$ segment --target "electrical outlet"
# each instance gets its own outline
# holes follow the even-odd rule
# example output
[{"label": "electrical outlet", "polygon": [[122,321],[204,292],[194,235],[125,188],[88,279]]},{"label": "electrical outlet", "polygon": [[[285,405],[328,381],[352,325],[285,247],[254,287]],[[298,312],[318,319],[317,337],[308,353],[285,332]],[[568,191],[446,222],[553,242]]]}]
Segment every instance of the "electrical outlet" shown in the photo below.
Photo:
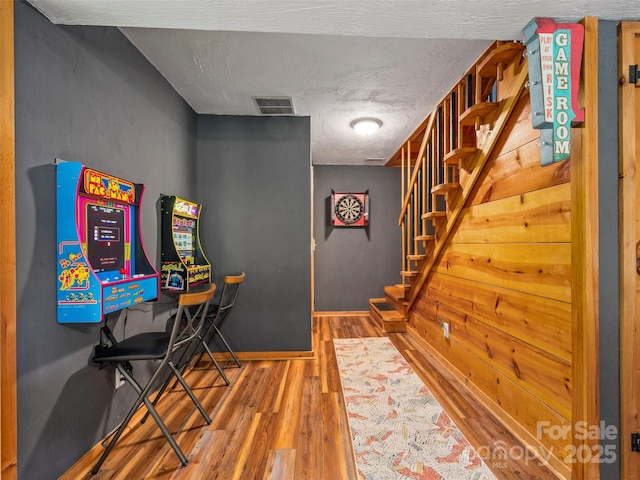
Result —
[{"label": "electrical outlet", "polygon": [[442,326],[443,330],[443,334],[445,339],[449,339],[449,333],[450,335],[449,327],[449,323],[447,322],[443,322]]},{"label": "electrical outlet", "polygon": [[117,390],[120,386],[124,385],[125,381],[120,372],[116,368],[115,373],[115,389]]}]

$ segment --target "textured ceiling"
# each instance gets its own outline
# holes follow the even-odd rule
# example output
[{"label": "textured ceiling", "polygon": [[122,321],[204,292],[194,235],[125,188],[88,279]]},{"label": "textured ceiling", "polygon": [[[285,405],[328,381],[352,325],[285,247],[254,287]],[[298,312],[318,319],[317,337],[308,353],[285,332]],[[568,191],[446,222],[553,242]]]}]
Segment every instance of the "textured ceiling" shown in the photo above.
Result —
[{"label": "textured ceiling", "polygon": [[[521,40],[523,27],[534,17],[551,17],[565,21],[577,21],[586,16],[615,20],[640,18],[639,1],[597,0],[500,0],[338,0],[330,1],[308,0],[288,1],[278,0],[29,0],[55,24],[117,26],[171,84],[196,112],[205,114],[258,115],[252,96],[291,96],[297,114],[311,118],[312,158],[314,164],[375,164],[366,158],[389,158],[492,40]],[[363,115],[381,118],[383,126],[374,137],[360,137],[348,126],[352,120]]]}]

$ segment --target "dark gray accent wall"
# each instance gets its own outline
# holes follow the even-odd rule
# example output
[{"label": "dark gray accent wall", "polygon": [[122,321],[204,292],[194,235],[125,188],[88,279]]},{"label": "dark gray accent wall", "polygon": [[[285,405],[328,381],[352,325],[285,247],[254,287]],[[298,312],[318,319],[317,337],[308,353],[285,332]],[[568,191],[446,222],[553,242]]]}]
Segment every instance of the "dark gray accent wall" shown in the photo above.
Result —
[{"label": "dark gray accent wall", "polygon": [[235,351],[311,351],[311,174],[309,117],[293,117],[198,116],[197,182],[199,197],[204,206],[201,216],[201,240],[205,251],[213,265],[214,281],[221,287],[224,275],[245,271],[246,279],[239,293],[238,303],[223,328],[226,336]]},{"label": "dark gray accent wall", "polygon": [[[99,325],[63,325],[56,323],[55,184],[54,158],[85,162],[88,166],[147,186],[141,210],[143,240],[153,263],[158,261],[158,200],[160,193],[169,193],[191,198],[195,195],[196,115],[157,72],[116,28],[56,27],[27,3],[17,2],[15,8],[16,168],[17,315],[18,473],[21,479],[56,479],[115,426],[134,400],[129,386],[113,391],[113,372],[90,367],[88,363],[93,347],[99,340]],[[132,311],[126,325],[110,323],[118,338],[137,330],[163,329],[170,310],[163,297],[161,302]]]},{"label": "dark gray accent wall", "polygon": [[[400,209],[400,169],[375,166],[314,166],[314,235],[316,244],[315,255],[315,311],[360,311],[369,309],[368,302],[370,298],[384,297],[384,286],[400,283],[401,257],[401,231],[397,222]],[[330,198],[332,189],[337,192],[363,192],[369,189],[370,203],[370,224],[367,228],[344,227],[334,227],[330,225]]]},{"label": "dark gray accent wall", "polygon": [[[620,414],[619,319],[619,283],[618,166],[618,51],[617,22],[599,21],[598,26],[599,49],[598,54],[599,70],[598,86],[599,124],[598,140],[599,190],[599,282],[600,296],[599,300],[600,384],[600,417],[608,425],[614,426],[620,431],[619,418]],[[603,452],[610,452],[611,447],[606,445],[614,445],[616,455],[614,463],[606,462],[601,464],[601,478],[606,479],[620,478],[620,441],[619,436],[616,440],[602,439]]]}]

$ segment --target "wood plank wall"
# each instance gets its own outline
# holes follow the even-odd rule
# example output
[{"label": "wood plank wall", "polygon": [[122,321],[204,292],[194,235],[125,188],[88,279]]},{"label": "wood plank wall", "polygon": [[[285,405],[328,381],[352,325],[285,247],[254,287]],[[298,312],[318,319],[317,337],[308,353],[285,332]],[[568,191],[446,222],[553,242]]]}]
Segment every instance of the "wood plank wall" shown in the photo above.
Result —
[{"label": "wood plank wall", "polygon": [[640,161],[640,91],[637,84],[629,82],[629,66],[640,64],[640,22],[623,22],[618,26],[619,49],[619,75],[622,80],[619,92],[620,120],[619,148],[620,156],[619,170],[620,240],[620,369],[620,392],[621,416],[620,420],[621,478],[628,480],[638,480],[640,476],[640,454],[633,452],[631,448],[631,435],[640,432],[640,278],[637,272],[638,241],[640,237],[640,176],[637,171]]},{"label": "wood plank wall", "polygon": [[0,359],[0,424],[1,428],[0,445],[0,478],[8,480],[17,478],[17,468],[16,347],[16,293],[15,234],[15,172],[14,79],[14,2],[0,1],[0,173],[0,204],[2,208],[2,220],[0,224],[0,285]]},{"label": "wood plank wall", "polygon": [[[572,337],[573,351],[573,425],[586,424],[591,428],[599,425],[600,418],[599,405],[599,257],[598,126],[598,19],[589,16],[582,21],[585,30],[583,62],[581,74],[582,96],[581,104],[585,110],[585,120],[582,130],[582,155],[577,157],[572,167],[571,177],[573,213],[572,218],[572,317],[573,333]],[[573,465],[572,478],[579,479],[600,478],[599,461],[580,461],[574,453],[585,452],[583,459],[605,458],[599,453],[602,446],[597,438],[583,438],[578,434],[572,437],[572,458],[576,460]]]},{"label": "wood plank wall", "polygon": [[[559,477],[570,477],[570,468],[561,461],[572,436],[547,435],[549,428],[569,429],[572,421],[572,269],[571,160],[544,167],[540,167],[539,132],[531,127],[529,98],[527,91],[521,98],[479,180],[458,219],[456,227],[442,251],[410,314],[408,327],[464,376],[466,383],[479,392],[523,439],[534,448],[547,449],[552,453],[548,461]],[[572,158],[580,158],[581,129],[573,129]],[[444,339],[442,321],[450,324],[450,339]]]}]

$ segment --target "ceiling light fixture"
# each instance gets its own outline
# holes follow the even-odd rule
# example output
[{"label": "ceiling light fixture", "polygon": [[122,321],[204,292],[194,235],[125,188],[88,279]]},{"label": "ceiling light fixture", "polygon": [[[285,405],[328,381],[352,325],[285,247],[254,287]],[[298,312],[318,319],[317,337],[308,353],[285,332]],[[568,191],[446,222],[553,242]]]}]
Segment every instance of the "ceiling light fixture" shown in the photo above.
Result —
[{"label": "ceiling light fixture", "polygon": [[353,120],[350,125],[355,131],[361,135],[367,136],[373,133],[377,130],[382,126],[382,121],[376,118],[372,117],[365,117]]}]

